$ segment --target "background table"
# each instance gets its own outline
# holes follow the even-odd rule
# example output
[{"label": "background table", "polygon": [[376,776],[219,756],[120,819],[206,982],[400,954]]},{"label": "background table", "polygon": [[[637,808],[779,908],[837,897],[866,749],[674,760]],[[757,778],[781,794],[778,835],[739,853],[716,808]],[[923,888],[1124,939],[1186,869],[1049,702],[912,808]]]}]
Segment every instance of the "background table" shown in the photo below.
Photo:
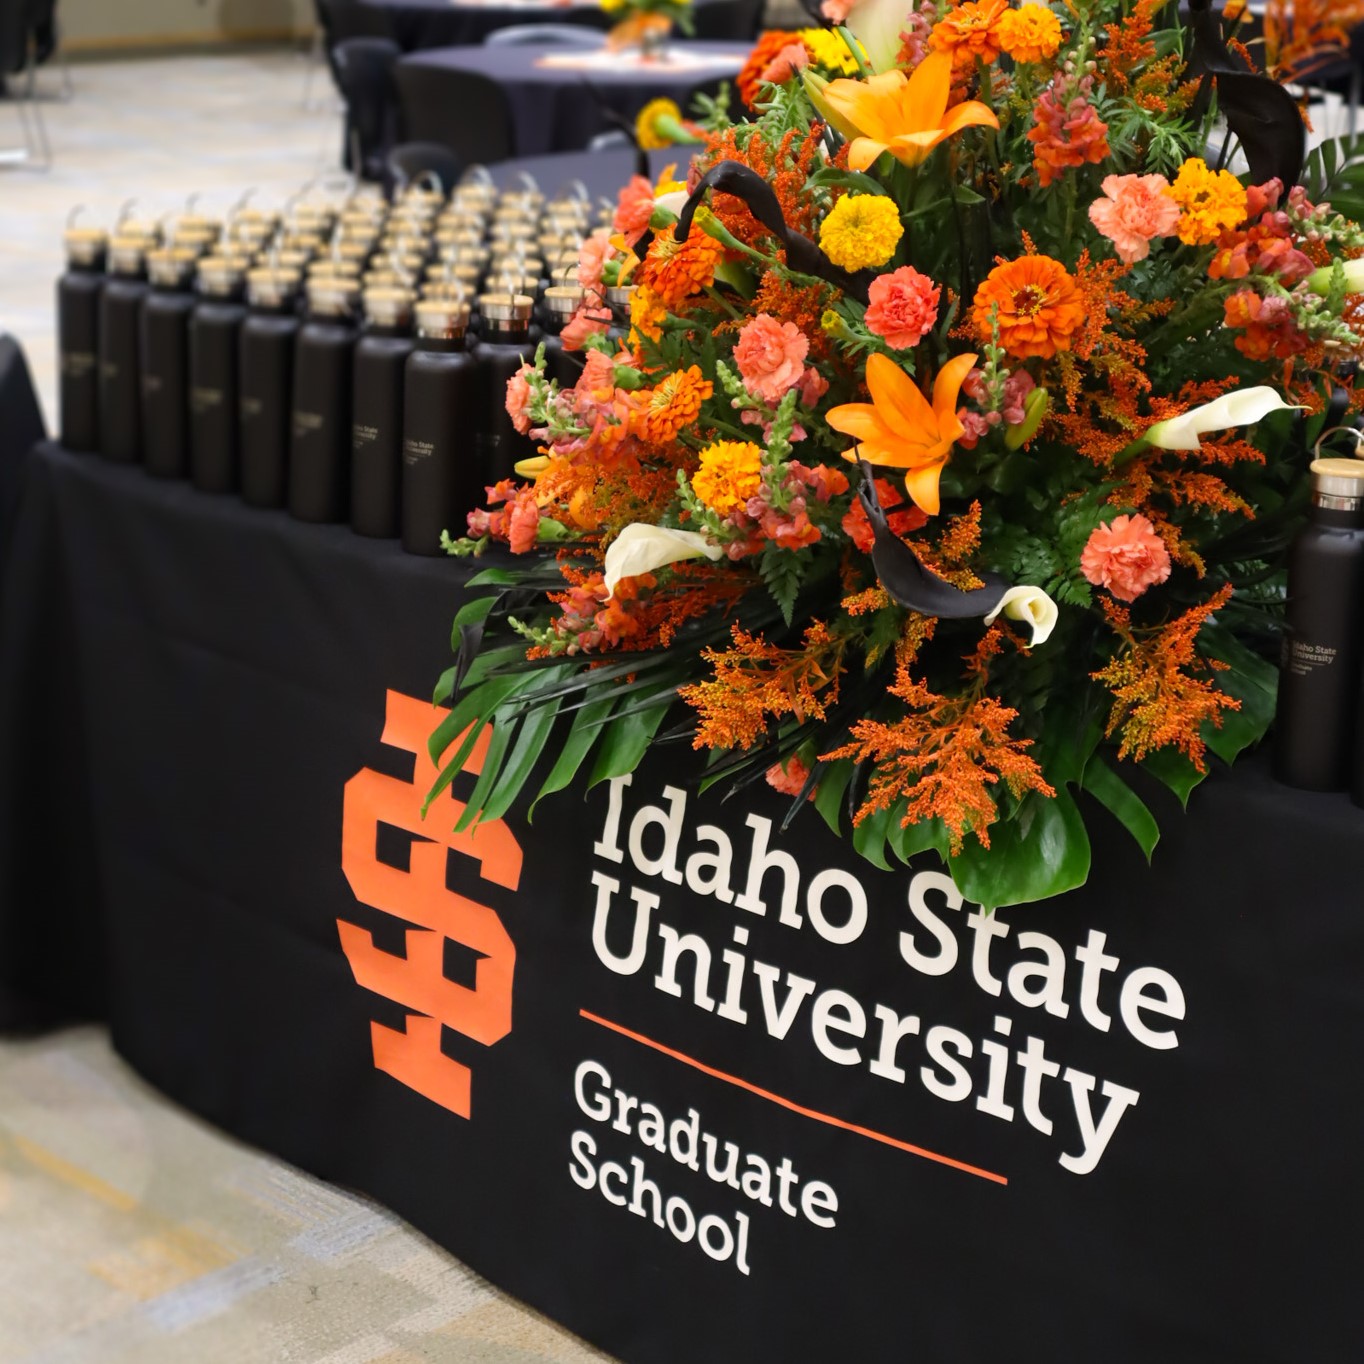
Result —
[{"label": "background table", "polygon": [[751,50],[748,44],[682,42],[674,45],[685,54],[715,54],[714,66],[672,69],[663,64],[649,68],[630,66],[580,71],[541,65],[542,57],[565,50],[536,45],[437,49],[404,57],[401,62],[452,73],[471,72],[495,79],[507,93],[514,119],[519,156],[583,148],[592,137],[612,126],[599,113],[602,104],[631,120],[650,99],[670,97],[686,112],[696,91],[714,91],[726,79],[732,80]]},{"label": "background table", "polygon": [[[555,4],[548,0],[468,2],[457,0],[325,0],[322,6],[329,44],[352,37],[388,37],[408,51],[481,42],[491,32],[514,25],[541,23],[574,23],[605,30],[616,20],[596,2]],[[694,0],[695,36],[702,39],[744,41],[756,37],[763,6],[750,0]]]},{"label": "background table", "polygon": [[[493,1280],[634,1364],[956,1361],[1341,1364],[1364,1357],[1364,1324],[1354,1303],[1364,1186],[1358,1175],[1359,1051],[1364,1039],[1364,815],[1345,800],[1277,788],[1256,759],[1196,791],[1186,820],[1167,801],[1154,871],[1095,809],[1096,861],[1089,886],[1058,901],[983,917],[953,906],[931,874],[871,868],[806,812],[781,836],[785,800],[756,790],[729,804],[696,793],[687,749],[658,749],[613,802],[607,788],[566,793],[460,841],[448,808],[424,825],[415,816],[433,769],[419,755],[467,566],[404,556],[397,549],[45,446],[27,460],[9,572],[0,577],[0,1003],[10,1020],[107,1007],[117,1048],[151,1081],[193,1110],[319,1175],[374,1194]],[[800,1182],[767,1205],[639,1140],[640,1103],[654,1104],[666,1122],[713,1133],[722,1176],[728,1143]],[[745,1229],[745,1268],[655,1224],[646,1184],[636,1216],[624,1205],[636,1162],[686,1232],[684,1209]],[[669,879],[666,835],[681,800],[679,880],[714,877],[691,851],[731,843],[734,903]],[[788,857],[752,889],[768,912],[743,907],[751,843]],[[817,1180],[835,1191],[835,1226],[819,1226],[800,1202]],[[1046,959],[1046,934],[1066,971],[1049,1007],[1037,995]],[[1082,1111],[1104,1126],[1120,1115],[1087,1173]],[[692,974],[701,949],[710,956],[709,1006],[696,1003]],[[868,896],[862,932],[846,934],[852,883]],[[1182,1008],[1152,1009],[1162,971],[1177,983]],[[905,1035],[888,1058],[878,1049],[887,1016]],[[777,912],[788,872],[800,881],[785,924]],[[601,1089],[638,1101],[617,1115]],[[645,961],[630,962],[638,921]]]}]

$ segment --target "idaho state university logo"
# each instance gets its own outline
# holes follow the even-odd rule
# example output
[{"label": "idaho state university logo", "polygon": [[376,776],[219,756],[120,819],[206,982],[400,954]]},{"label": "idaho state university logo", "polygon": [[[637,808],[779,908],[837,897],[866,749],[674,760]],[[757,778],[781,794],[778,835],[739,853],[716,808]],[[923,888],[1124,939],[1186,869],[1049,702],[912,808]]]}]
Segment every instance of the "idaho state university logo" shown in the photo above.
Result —
[{"label": "idaho state university logo", "polygon": [[[364,928],[338,919],[341,944],[358,984],[409,1009],[404,1032],[372,1022],[374,1066],[432,1101],[467,1119],[471,1111],[471,1071],[441,1051],[441,1033],[444,1026],[487,1046],[511,1032],[515,947],[494,910],[450,890],[446,883],[447,853],[451,848],[477,861],[482,879],[513,890],[519,885],[523,851],[504,820],[487,821],[464,833],[452,832],[466,806],[446,791],[433,801],[425,821],[420,808],[438,773],[426,750],[428,736],[448,712],[403,694],[388,691],[383,743],[414,755],[413,777],[409,783],[365,768],[345,784],[341,868],[359,901],[416,926],[406,931],[405,957],[380,950]],[[377,842],[380,824],[414,834],[407,870],[378,861]],[[480,953],[472,988],[450,981],[443,970],[447,939]],[[480,773],[491,734],[486,727],[464,770]]]}]

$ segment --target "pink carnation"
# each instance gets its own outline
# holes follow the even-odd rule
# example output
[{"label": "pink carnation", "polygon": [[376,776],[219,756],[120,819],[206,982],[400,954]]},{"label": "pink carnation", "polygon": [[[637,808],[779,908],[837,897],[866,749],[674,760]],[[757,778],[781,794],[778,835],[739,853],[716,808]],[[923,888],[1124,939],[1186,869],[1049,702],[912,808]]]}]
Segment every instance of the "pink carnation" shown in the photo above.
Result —
[{"label": "pink carnation", "polygon": [[[619,192],[618,204],[613,219],[613,226],[632,247],[648,229],[655,207],[653,187],[646,177],[635,174]],[[579,281],[582,282],[582,267],[580,262]],[[600,267],[596,273],[600,280]]]},{"label": "pink carnation", "polygon": [[791,322],[782,323],[765,313],[760,313],[740,330],[733,356],[748,394],[774,406],[803,376],[809,341],[803,332]]},{"label": "pink carnation", "polygon": [[796,41],[788,44],[778,51],[759,76],[760,81],[775,84],[783,84],[793,78],[796,73],[808,65],[808,54],[803,42]]},{"label": "pink carnation", "polygon": [[871,284],[869,290],[869,304],[865,316],[866,325],[895,349],[907,349],[917,344],[936,324],[941,291],[929,278],[910,266],[904,266],[890,273],[878,276]]},{"label": "pink carnation", "polygon": [[524,366],[507,381],[505,404],[507,412],[516,430],[523,435],[529,432],[531,425],[531,418],[528,409],[532,391],[526,377],[530,367]]},{"label": "pink carnation", "polygon": [[1109,525],[1100,525],[1092,533],[1081,555],[1081,569],[1088,582],[1108,589],[1118,600],[1133,602],[1151,586],[1166,581],[1171,573],[1171,561],[1167,548],[1148,519],[1140,514],[1117,516]]},{"label": "pink carnation", "polygon": [[601,292],[602,270],[605,260],[612,254],[609,238],[611,232],[601,227],[585,237],[580,247],[578,271],[578,282],[586,293]]},{"label": "pink carnation", "polygon": [[1169,194],[1169,183],[1162,174],[1144,175],[1107,176],[1101,186],[1105,196],[1090,205],[1089,216],[1098,231],[1113,242],[1119,258],[1130,265],[1149,256],[1151,239],[1173,234],[1180,216],[1179,206]]}]

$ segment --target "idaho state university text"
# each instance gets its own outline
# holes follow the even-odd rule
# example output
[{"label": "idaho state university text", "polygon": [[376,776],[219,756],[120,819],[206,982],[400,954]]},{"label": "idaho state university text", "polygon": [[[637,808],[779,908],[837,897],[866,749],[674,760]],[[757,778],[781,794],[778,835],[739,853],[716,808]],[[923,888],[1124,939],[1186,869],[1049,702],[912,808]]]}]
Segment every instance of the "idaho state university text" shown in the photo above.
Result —
[{"label": "idaho state university text", "polygon": [[[750,813],[746,849],[713,824],[687,825],[687,793],[666,785],[660,802],[626,810],[629,776],[613,780],[596,858],[638,874],[622,885],[623,874],[596,869],[592,945],[601,964],[622,977],[651,971],[653,989],[740,1026],[760,1027],[781,1043],[807,1036],[819,1057],[838,1067],[862,1067],[881,1080],[906,1086],[913,1079],[937,1100],[958,1104],[972,1098],[979,1113],[1010,1123],[1020,1113],[1026,1125],[1060,1144],[1059,1164],[1076,1175],[1094,1172],[1139,1092],[1050,1056],[1043,1037],[1016,1037],[1010,1004],[1068,1021],[1068,1026],[1128,1039],[1159,1052],[1179,1045],[1173,1024],[1185,1018],[1184,991],[1170,972],[1149,965],[1127,969],[1107,948],[1106,934],[1089,929],[1070,949],[1047,934],[1020,930],[977,909],[962,917],[963,897],[939,870],[908,873],[907,910],[873,916],[860,878],[838,867],[804,872],[793,855],[774,846],[771,820]],[[892,1003],[869,1001],[746,954],[751,925],[761,920],[818,937],[836,948],[857,942],[869,928],[888,935],[887,948],[922,978],[958,974],[960,986],[983,992],[977,1038]],[[695,913],[700,896],[741,911],[726,943],[712,943],[716,915]]]}]

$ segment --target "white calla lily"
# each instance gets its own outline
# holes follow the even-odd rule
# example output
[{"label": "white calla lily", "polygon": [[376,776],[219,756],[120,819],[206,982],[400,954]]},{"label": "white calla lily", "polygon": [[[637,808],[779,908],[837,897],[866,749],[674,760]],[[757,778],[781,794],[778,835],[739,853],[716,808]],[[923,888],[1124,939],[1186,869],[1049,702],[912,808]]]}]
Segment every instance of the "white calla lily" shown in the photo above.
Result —
[{"label": "white calla lily", "polygon": [[1009,588],[993,611],[983,619],[987,626],[992,625],[1001,613],[1010,618],[1028,624],[1032,631],[1030,646],[1035,647],[1045,642],[1052,632],[1059,617],[1059,610],[1054,600],[1044,591],[1036,586],[1022,585]]},{"label": "white calla lily", "polygon": [[684,189],[670,190],[655,196],[655,206],[660,207],[670,212],[676,217],[680,217],[682,210],[688,199],[688,191]]},{"label": "white calla lily", "polygon": [[884,73],[894,69],[901,44],[901,31],[905,28],[907,16],[912,6],[907,0],[859,0],[850,10],[843,26],[858,40],[864,50],[866,64],[873,73]]},{"label": "white calla lily", "polygon": [[705,557],[714,561],[723,557],[724,550],[699,533],[654,526],[644,523],[632,523],[624,528],[608,548],[605,556],[604,579],[608,597],[612,595],[620,579],[650,573],[656,569],[684,559]]},{"label": "white calla lily", "polygon": [[1273,412],[1284,410],[1296,410],[1295,405],[1287,404],[1273,388],[1266,386],[1256,386],[1236,390],[1173,418],[1155,424],[1144,434],[1144,443],[1162,448],[1176,450],[1195,450],[1200,448],[1200,436],[1233,427],[1252,425]]}]

